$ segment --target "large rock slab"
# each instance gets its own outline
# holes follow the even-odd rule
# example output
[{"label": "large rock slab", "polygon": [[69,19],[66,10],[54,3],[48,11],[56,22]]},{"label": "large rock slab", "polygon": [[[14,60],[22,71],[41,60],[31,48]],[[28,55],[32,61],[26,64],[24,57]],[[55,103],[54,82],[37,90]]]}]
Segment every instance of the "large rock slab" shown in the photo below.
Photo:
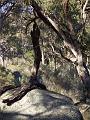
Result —
[{"label": "large rock slab", "polygon": [[36,89],[29,92],[19,101],[10,106],[5,105],[7,104],[2,103],[2,99],[8,98],[9,95],[10,97],[10,93],[8,92],[4,94],[0,97],[0,120],[83,120],[82,116],[77,107],[75,106],[74,105],[73,101],[69,98],[63,95],[54,93],[54,92],[47,91]]}]

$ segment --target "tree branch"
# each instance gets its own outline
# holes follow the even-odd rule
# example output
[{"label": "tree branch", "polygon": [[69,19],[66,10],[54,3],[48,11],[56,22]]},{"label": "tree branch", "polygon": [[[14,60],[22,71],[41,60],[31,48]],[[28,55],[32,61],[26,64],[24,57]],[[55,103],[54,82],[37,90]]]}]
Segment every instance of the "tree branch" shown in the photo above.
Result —
[{"label": "tree branch", "polygon": [[31,5],[34,9],[41,20],[50,27],[61,37],[60,32],[59,34],[59,29],[55,23],[55,22],[50,19],[47,15],[44,14],[46,13],[42,14],[44,13],[40,10],[42,10],[34,0],[31,0]]},{"label": "tree branch", "polygon": [[[69,62],[76,64],[76,58],[69,58],[64,55],[62,50],[54,45],[54,47],[52,44],[54,54],[58,55],[62,55],[60,56]],[[59,53],[55,51],[57,51],[58,49]]]},{"label": "tree branch", "polygon": [[15,86],[11,85],[6,85],[8,86],[4,86],[4,87],[0,89],[0,96],[6,92],[6,91],[16,88]]},{"label": "tree branch", "polygon": [[78,40],[77,42],[75,35],[72,39],[72,35],[68,32],[68,33],[67,35],[66,31],[63,30],[58,28],[54,21],[52,21],[49,17],[44,14],[46,13],[43,13],[37,3],[33,0],[31,0],[31,5],[34,9],[41,20],[55,31],[59,37],[64,39],[65,43],[66,41],[70,50],[71,48],[72,53],[76,56],[77,56],[77,53],[81,54],[80,49],[80,44],[78,44]]},{"label": "tree branch", "polygon": [[34,21],[40,17],[37,17],[33,18],[33,19],[28,21],[26,27],[25,32],[27,35],[27,30],[29,26],[32,22],[36,22]]},{"label": "tree branch", "polygon": [[11,97],[3,100],[3,103],[7,103],[8,107],[9,106],[16,102],[20,100],[30,91],[34,89],[39,89],[46,90],[46,86],[40,83],[37,77],[38,76],[31,76],[29,83],[26,85],[20,86],[22,87],[17,87],[14,91],[14,93],[11,93],[14,95]]},{"label": "tree branch", "polygon": [[82,10],[82,15],[84,23],[86,22],[86,15],[85,10],[89,0],[86,0]]}]

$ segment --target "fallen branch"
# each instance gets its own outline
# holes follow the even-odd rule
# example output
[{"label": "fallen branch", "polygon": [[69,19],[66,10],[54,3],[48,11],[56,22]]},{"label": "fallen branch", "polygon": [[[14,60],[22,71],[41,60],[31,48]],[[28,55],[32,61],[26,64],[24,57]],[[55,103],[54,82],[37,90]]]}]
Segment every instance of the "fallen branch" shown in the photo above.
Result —
[{"label": "fallen branch", "polygon": [[[38,81],[37,76],[31,76],[29,83],[26,85],[24,85],[20,87],[15,88],[15,86],[13,89],[12,85],[11,87],[7,86],[9,87],[5,86],[4,89],[5,89],[3,93],[7,91],[6,87],[7,89],[8,87],[8,90],[14,89],[13,90],[14,90],[12,93],[12,97],[8,98],[3,100],[2,102],[7,104],[9,106],[16,102],[20,100],[30,91],[34,89],[39,89],[46,90],[46,86],[39,82],[39,79]],[[10,88],[11,88],[11,89],[10,89]]]},{"label": "fallen branch", "polygon": [[8,86],[4,86],[4,87],[0,89],[0,96],[5,93],[5,92],[9,90],[17,88],[13,85],[6,85]]}]

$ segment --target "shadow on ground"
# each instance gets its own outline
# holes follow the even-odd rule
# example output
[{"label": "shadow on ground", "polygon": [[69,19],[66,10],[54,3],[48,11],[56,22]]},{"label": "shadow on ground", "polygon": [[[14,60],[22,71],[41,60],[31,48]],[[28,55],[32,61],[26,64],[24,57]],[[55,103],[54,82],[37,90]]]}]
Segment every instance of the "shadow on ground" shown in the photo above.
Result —
[{"label": "shadow on ground", "polygon": [[[0,120],[71,120],[73,119],[69,116],[65,115],[59,116],[60,115],[56,116],[50,116],[40,117],[40,114],[38,114],[34,116],[29,115],[25,114],[21,114],[17,112],[0,112]],[[79,120],[80,120],[80,119],[79,118]],[[81,118],[81,120],[82,120],[82,119]]]}]

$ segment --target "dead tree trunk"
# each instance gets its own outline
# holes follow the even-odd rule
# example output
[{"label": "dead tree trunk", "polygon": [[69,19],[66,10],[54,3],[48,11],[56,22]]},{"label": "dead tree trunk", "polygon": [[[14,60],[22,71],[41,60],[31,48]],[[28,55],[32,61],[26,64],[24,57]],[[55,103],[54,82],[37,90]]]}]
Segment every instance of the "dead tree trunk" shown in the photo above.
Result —
[{"label": "dead tree trunk", "polygon": [[37,24],[35,23],[37,22],[34,22],[33,29],[31,32],[31,35],[33,46],[35,58],[34,62],[34,66],[36,70],[36,73],[35,74],[37,75],[40,64],[42,55],[41,54],[40,46],[39,43],[40,31]]}]

